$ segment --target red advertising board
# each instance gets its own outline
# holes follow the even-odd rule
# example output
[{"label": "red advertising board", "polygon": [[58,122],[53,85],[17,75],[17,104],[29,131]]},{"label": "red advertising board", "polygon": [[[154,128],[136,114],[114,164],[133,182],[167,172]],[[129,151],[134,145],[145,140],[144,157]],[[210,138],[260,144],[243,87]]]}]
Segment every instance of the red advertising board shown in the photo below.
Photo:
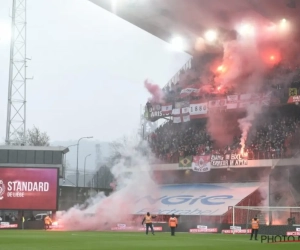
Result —
[{"label": "red advertising board", "polygon": [[32,209],[37,210],[57,210],[58,177],[58,168],[0,168],[0,209],[13,209],[28,210]]},{"label": "red advertising board", "polygon": [[194,229],[190,229],[189,232],[192,233],[217,233],[218,231],[218,229],[217,228],[213,228],[201,229],[198,228]]},{"label": "red advertising board", "polygon": [[[134,227],[131,226],[127,227],[114,227],[110,229],[113,231],[144,231],[147,229],[144,227]],[[163,230],[162,227],[153,227],[154,231],[161,231]]]},{"label": "red advertising board", "polygon": [[232,233],[237,234],[249,234],[251,233],[251,229],[246,229],[234,230],[230,229],[226,229],[221,231],[223,232],[221,233],[226,234],[234,234]]},{"label": "red advertising board", "polygon": [[288,236],[300,236],[300,231],[290,231],[285,234]]},{"label": "red advertising board", "polygon": [[5,229],[14,228],[18,228],[18,224],[12,224],[6,223],[8,224],[2,224],[1,222],[0,227],[0,229]]}]

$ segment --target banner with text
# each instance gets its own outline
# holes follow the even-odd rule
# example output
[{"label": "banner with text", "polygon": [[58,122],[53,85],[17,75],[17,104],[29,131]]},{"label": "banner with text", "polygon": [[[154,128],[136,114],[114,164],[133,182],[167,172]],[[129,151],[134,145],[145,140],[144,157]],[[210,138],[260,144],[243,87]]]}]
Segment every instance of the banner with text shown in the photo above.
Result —
[{"label": "banner with text", "polygon": [[189,107],[190,103],[189,101],[183,101],[179,102],[175,102],[175,109]]},{"label": "banner with text", "polygon": [[184,88],[186,89],[181,90],[180,94],[180,98],[184,98],[192,94],[193,93],[198,93],[199,91],[199,89],[193,88]]},{"label": "banner with text", "polygon": [[197,119],[207,117],[208,109],[208,103],[206,102],[202,102],[202,103],[198,101],[196,103],[194,100],[194,102],[190,104],[189,111],[191,120],[192,119]]},{"label": "banner with text", "polygon": [[227,108],[227,100],[225,99],[221,99],[217,100],[213,100],[209,101],[209,106],[208,104],[209,109],[223,109]]},{"label": "banner with text", "polygon": [[232,95],[228,95],[227,98],[227,109],[238,109],[245,108],[250,105],[267,106],[268,106],[271,104],[272,98],[272,92],[266,92],[268,93],[260,94],[250,94]]},{"label": "banner with text", "polygon": [[193,157],[192,170],[196,172],[206,172],[210,171],[210,155],[206,155],[202,156],[195,156]]},{"label": "banner with text", "polygon": [[[188,122],[193,119],[198,119],[207,117],[209,112],[215,112],[227,110],[233,110],[244,109],[251,105],[260,106],[258,107],[273,105],[279,103],[279,99],[273,94],[274,93],[270,91],[265,93],[247,93],[241,94],[229,95],[221,99],[204,100],[190,101],[178,101],[174,103],[174,108],[172,103],[166,103],[162,104],[156,103],[151,103],[151,105],[145,109],[145,117],[152,121],[171,115],[175,117],[174,119],[174,123]],[[287,102],[290,103],[294,103],[298,104],[300,99],[300,95],[295,95],[298,92],[291,88],[290,93],[294,96],[290,96]],[[197,92],[195,88],[187,88],[182,90],[182,94],[186,94],[191,95]],[[183,112],[186,108],[187,112]]]},{"label": "banner with text", "polygon": [[162,114],[171,114],[172,112],[172,104],[164,104],[161,106],[161,110]]},{"label": "banner with text", "polygon": [[196,115],[200,115],[207,114],[208,109],[207,107],[207,103],[194,103],[190,104],[190,115],[192,116]]},{"label": "banner with text", "polygon": [[213,154],[212,156],[211,154],[211,159],[210,163],[212,168],[216,167],[235,166],[243,166],[248,165],[248,157],[241,154]]},{"label": "banner with text", "polygon": [[294,103],[299,103],[300,101],[300,95],[295,95],[297,96],[290,96],[288,100],[288,102],[289,104]]}]

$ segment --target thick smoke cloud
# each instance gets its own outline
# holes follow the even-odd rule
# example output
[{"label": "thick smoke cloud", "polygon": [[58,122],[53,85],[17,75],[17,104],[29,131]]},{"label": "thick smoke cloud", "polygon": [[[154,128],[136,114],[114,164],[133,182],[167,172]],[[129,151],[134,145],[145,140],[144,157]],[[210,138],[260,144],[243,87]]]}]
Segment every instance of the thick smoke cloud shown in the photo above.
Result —
[{"label": "thick smoke cloud", "polygon": [[145,81],[144,84],[145,87],[151,95],[151,99],[150,97],[148,101],[150,101],[152,103],[160,103],[164,102],[164,94],[161,88],[157,85],[149,82],[150,81]]},{"label": "thick smoke cloud", "polygon": [[[118,159],[112,167],[111,171],[116,181],[116,189],[111,195],[107,197],[102,193],[87,200],[84,205],[78,205],[62,213],[58,214],[59,223],[62,224],[65,230],[109,230],[113,227],[116,227],[118,223],[130,225],[140,226],[141,221],[137,221],[135,225],[133,221],[133,215],[135,211],[135,202],[137,198],[148,194],[159,195],[156,183],[152,179],[150,166],[145,154],[149,154],[149,150],[147,144],[138,142],[135,140],[126,140],[127,143],[119,144],[118,152],[122,157]],[[157,209],[154,206],[150,208],[148,203],[145,207],[149,208],[149,213]]]},{"label": "thick smoke cloud", "polygon": [[[236,39],[222,42],[223,51],[222,56],[222,60],[217,59],[220,66],[216,66],[216,62],[211,68],[214,75],[215,73],[215,83],[222,89],[234,86],[237,92],[252,94],[264,91],[266,92],[279,85],[284,86],[290,84],[295,77],[295,68],[300,64],[300,48],[297,44],[298,31],[296,31],[291,22],[278,20],[277,24],[270,22],[251,14],[243,18],[237,17],[233,18],[235,25],[233,28],[237,34]],[[241,147],[241,153],[243,153],[251,128],[255,128],[257,116],[263,119],[262,113],[264,112],[261,106],[255,105],[251,105],[246,108],[244,117],[237,119],[239,126],[241,137],[240,143]],[[222,146],[231,144],[235,132],[229,133],[227,126],[223,126],[224,122],[219,122],[219,120],[226,119],[226,115],[213,113],[209,115],[208,130],[218,145]],[[275,196],[270,194],[269,185],[261,185],[260,190],[263,201],[261,205],[268,206],[271,204],[279,204],[277,199],[279,195]],[[286,183],[281,180],[276,182],[273,188],[277,194],[284,194],[288,190],[281,188],[286,186]],[[273,212],[273,224],[286,223],[282,212],[279,213]],[[280,64],[291,71],[281,70],[273,71]],[[286,206],[293,204],[292,201],[284,201]],[[231,119],[229,123],[235,123]]]},{"label": "thick smoke cloud", "polygon": [[[223,90],[235,88],[235,93],[246,93],[248,94],[266,92],[279,85],[288,85],[295,77],[295,72],[288,71],[272,70],[282,63],[286,68],[291,68],[299,63],[300,54],[300,50],[293,39],[296,35],[290,22],[286,21],[278,20],[278,23],[274,23],[252,12],[248,12],[243,15],[232,15],[231,29],[235,30],[236,34],[236,39],[219,41],[222,47],[222,55],[213,61],[207,63],[213,66],[208,67],[214,77],[215,89],[219,89],[220,94]],[[256,115],[262,112],[262,107],[255,106],[255,112],[253,107],[248,107],[247,112],[244,118],[238,120],[242,136],[241,140],[242,148],[245,145],[250,127],[254,125],[256,120]],[[213,139],[220,145],[228,144],[229,135],[224,126],[214,126],[214,121],[220,119],[215,117],[221,114],[209,114],[208,129]],[[220,136],[220,134],[227,134],[227,136]],[[200,74],[208,74],[206,72]]]}]

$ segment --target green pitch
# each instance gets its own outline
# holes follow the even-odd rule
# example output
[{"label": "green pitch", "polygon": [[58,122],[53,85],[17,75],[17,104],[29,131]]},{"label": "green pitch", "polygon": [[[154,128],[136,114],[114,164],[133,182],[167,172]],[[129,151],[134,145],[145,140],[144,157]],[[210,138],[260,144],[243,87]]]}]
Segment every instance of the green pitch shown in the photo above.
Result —
[{"label": "green pitch", "polygon": [[272,244],[260,243],[260,241],[249,241],[249,235],[233,235],[211,234],[200,234],[178,233],[175,237],[171,237],[169,233],[158,233],[154,236],[150,235],[146,236],[144,233],[112,232],[69,232],[47,231],[15,230],[0,230],[0,249],[3,250],[97,250],[108,250],[112,249],[121,250],[154,250],[152,249],[167,250],[179,249],[187,250],[192,249],[215,250],[254,250],[267,249],[273,250],[280,249],[299,250],[300,243],[286,243]]}]

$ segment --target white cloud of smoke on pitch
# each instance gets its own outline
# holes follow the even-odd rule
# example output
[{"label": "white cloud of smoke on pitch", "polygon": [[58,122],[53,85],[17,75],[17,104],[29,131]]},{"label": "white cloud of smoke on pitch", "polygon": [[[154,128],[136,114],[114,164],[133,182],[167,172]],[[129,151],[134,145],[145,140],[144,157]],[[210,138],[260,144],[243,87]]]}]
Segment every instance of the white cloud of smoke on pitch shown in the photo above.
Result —
[{"label": "white cloud of smoke on pitch", "polygon": [[[137,142],[135,138],[131,140],[126,140],[119,144],[118,152],[122,155],[122,159],[117,161],[111,168],[112,173],[117,182],[117,186],[114,192],[108,197],[101,193],[94,197],[87,200],[83,209],[83,205],[79,205],[75,206],[58,216],[58,219],[63,226],[65,230],[108,230],[120,223],[128,225],[132,224],[132,215],[135,211],[135,201],[140,197],[149,194],[156,195],[158,191],[157,186],[151,177],[151,171],[148,159],[145,155],[149,154],[150,151],[146,142]],[[156,210],[154,206],[149,208],[149,203],[147,206],[150,212]],[[141,221],[137,221],[136,225],[140,226]],[[129,158],[131,159],[130,163],[126,160]]]}]

